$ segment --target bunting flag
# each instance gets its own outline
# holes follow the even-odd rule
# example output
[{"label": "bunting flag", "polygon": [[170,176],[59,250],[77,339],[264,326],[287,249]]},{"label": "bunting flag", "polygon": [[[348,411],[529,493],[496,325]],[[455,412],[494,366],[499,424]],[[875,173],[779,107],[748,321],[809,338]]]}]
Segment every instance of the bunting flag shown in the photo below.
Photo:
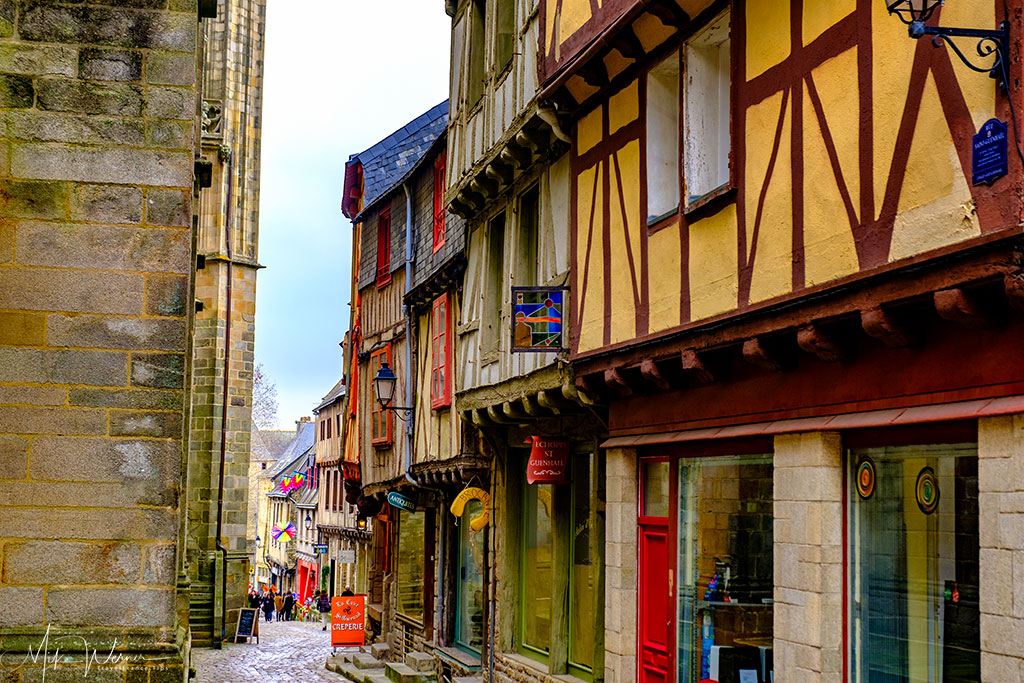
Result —
[{"label": "bunting flag", "polygon": [[285,538],[285,542],[294,539],[296,533],[296,529],[293,523],[290,522],[282,528],[278,525],[274,525],[271,533],[273,540],[280,540],[283,535]]},{"label": "bunting flag", "polygon": [[292,477],[284,476],[281,481],[281,489],[286,493],[290,491],[292,487]]},{"label": "bunting flag", "polygon": [[304,473],[296,471],[291,478],[293,483],[293,488],[300,488],[304,485],[306,481],[306,477]]}]

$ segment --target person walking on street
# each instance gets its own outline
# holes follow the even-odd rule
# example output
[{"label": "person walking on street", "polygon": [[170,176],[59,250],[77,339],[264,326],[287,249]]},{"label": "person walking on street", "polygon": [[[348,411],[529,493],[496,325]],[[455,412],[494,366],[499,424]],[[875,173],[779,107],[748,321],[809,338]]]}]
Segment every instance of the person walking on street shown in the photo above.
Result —
[{"label": "person walking on street", "polygon": [[272,596],[269,592],[264,595],[262,603],[262,608],[264,612],[266,622],[271,622],[274,609],[274,601]]},{"label": "person walking on street", "polygon": [[290,592],[285,597],[283,603],[283,619],[286,621],[291,621],[292,617],[292,613],[295,602],[294,594]]},{"label": "person walking on street", "polygon": [[330,599],[326,590],[321,590],[317,602],[317,608],[320,613],[323,626],[322,630],[326,632],[331,616],[331,604]]},{"label": "person walking on street", "polygon": [[259,608],[261,601],[259,595],[254,589],[250,589],[248,596],[248,608]]},{"label": "person walking on street", "polygon": [[275,609],[277,613],[277,620],[279,621],[283,620],[283,612],[284,598],[278,593],[274,598],[274,603]]},{"label": "person walking on street", "polygon": [[354,596],[354,594],[351,588],[352,587],[346,587],[341,594],[343,596]]}]

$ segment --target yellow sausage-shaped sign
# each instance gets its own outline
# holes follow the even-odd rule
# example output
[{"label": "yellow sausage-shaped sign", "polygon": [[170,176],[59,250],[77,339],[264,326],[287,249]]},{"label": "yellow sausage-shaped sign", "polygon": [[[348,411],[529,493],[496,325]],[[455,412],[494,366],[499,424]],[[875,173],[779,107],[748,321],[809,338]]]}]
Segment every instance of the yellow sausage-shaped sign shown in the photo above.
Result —
[{"label": "yellow sausage-shaped sign", "polygon": [[465,508],[469,501],[474,500],[479,500],[482,504],[483,508],[479,515],[473,518],[470,522],[470,528],[475,532],[482,530],[489,522],[491,507],[489,494],[483,489],[476,487],[468,487],[458,494],[450,508],[453,515],[460,517],[464,514]]}]

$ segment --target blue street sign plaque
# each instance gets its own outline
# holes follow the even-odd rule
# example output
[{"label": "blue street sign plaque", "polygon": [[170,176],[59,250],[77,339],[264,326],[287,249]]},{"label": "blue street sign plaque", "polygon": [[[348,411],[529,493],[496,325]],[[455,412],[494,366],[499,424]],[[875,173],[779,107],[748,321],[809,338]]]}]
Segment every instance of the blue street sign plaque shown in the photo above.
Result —
[{"label": "blue street sign plaque", "polygon": [[972,185],[989,184],[1008,173],[1007,125],[997,119],[989,119],[981,128],[977,134],[973,136],[972,153]]},{"label": "blue street sign plaque", "polygon": [[416,508],[416,502],[396,491],[392,491],[387,494],[387,501],[393,506],[407,512],[414,512]]}]

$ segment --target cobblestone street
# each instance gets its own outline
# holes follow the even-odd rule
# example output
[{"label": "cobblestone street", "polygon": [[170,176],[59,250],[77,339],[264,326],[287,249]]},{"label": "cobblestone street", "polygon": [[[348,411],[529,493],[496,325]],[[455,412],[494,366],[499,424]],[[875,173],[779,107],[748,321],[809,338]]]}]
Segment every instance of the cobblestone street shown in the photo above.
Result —
[{"label": "cobblestone street", "polygon": [[196,670],[198,683],[240,683],[250,681],[313,683],[346,681],[342,676],[329,672],[325,667],[326,658],[330,654],[329,633],[322,631],[320,623],[286,622],[261,622],[259,643],[226,643],[222,650],[192,649],[192,664]]}]

